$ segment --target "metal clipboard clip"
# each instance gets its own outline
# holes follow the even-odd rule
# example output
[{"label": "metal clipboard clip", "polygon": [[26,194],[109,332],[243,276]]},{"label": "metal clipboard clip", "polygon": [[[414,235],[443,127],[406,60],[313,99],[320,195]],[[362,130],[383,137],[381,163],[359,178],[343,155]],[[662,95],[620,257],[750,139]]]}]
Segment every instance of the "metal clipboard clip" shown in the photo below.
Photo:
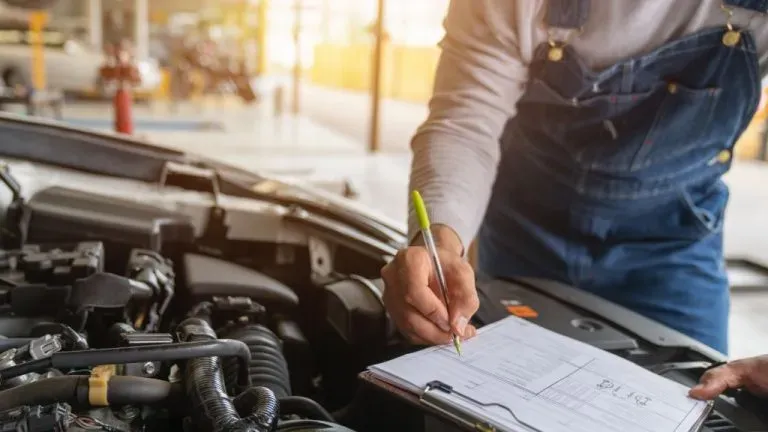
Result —
[{"label": "metal clipboard clip", "polygon": [[419,399],[421,404],[431,409],[447,418],[474,430],[478,432],[502,432],[490,423],[481,419],[477,418],[476,414],[468,411],[458,406],[452,404],[444,398],[440,397],[439,394],[446,394],[455,396],[480,408],[497,407],[507,411],[519,423],[528,429],[532,432],[543,432],[529,424],[522,421],[510,408],[498,403],[483,403],[456,391],[451,386],[439,381],[431,381],[426,385],[424,390]]}]

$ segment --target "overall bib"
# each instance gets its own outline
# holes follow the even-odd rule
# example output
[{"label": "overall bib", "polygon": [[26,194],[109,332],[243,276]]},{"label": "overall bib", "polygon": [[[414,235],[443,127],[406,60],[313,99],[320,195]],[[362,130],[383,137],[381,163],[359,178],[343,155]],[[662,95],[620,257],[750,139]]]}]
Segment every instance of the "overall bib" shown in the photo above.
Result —
[{"label": "overall bib", "polygon": [[[530,79],[525,93],[518,104],[518,115],[509,121],[501,140],[502,156],[490,204],[478,237],[478,262],[481,272],[498,277],[534,277],[561,281],[600,296],[667,325],[727,354],[729,290],[723,255],[722,225],[729,191],[720,178],[730,168],[734,144],[755,113],[761,92],[756,44],[750,32],[733,27],[728,12],[740,7],[765,13],[766,0],[724,0],[723,26],[706,29],[666,44],[646,54],[627,59],[600,71],[591,70],[565,41],[552,40],[538,48],[530,67]],[[546,18],[549,28],[579,29],[588,24],[590,0],[550,0]]]}]

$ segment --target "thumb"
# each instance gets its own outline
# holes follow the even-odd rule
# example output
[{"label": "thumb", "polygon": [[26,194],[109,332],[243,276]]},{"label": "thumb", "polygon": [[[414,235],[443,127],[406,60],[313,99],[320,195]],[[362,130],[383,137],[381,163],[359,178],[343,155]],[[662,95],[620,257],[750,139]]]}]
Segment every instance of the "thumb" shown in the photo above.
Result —
[{"label": "thumb", "polygon": [[743,386],[748,369],[743,363],[737,361],[707,371],[702,377],[699,384],[690,390],[689,395],[695,399],[706,400],[711,400],[729,389],[736,388]]},{"label": "thumb", "polygon": [[475,285],[474,271],[468,263],[462,259],[456,259],[446,271],[445,277],[448,288],[449,306],[449,312],[452,330],[458,335],[462,337],[469,337],[469,321],[477,311],[479,306],[479,302]]}]

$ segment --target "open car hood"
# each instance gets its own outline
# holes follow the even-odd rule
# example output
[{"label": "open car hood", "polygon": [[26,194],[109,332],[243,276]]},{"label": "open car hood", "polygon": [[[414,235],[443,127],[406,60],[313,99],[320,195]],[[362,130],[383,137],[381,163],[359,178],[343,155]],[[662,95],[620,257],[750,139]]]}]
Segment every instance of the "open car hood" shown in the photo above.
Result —
[{"label": "open car hood", "polygon": [[217,178],[220,194],[271,202],[292,208],[298,211],[307,211],[346,225],[393,247],[399,247],[406,242],[404,226],[366,207],[347,199],[305,184],[270,178],[205,157],[159,146],[138,138],[88,130],[45,119],[34,119],[8,114],[0,114],[0,134],[3,138],[3,143],[0,147],[0,157],[11,158],[50,165],[89,173],[161,184],[171,170],[192,171]]}]

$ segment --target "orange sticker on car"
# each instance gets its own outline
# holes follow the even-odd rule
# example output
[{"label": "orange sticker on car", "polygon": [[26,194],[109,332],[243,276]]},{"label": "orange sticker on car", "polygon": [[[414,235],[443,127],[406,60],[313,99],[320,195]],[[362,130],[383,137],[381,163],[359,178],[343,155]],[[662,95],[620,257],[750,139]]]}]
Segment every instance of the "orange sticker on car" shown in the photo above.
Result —
[{"label": "orange sticker on car", "polygon": [[537,311],[528,306],[520,305],[511,305],[506,308],[509,313],[515,316],[522,318],[537,318],[539,315]]}]

